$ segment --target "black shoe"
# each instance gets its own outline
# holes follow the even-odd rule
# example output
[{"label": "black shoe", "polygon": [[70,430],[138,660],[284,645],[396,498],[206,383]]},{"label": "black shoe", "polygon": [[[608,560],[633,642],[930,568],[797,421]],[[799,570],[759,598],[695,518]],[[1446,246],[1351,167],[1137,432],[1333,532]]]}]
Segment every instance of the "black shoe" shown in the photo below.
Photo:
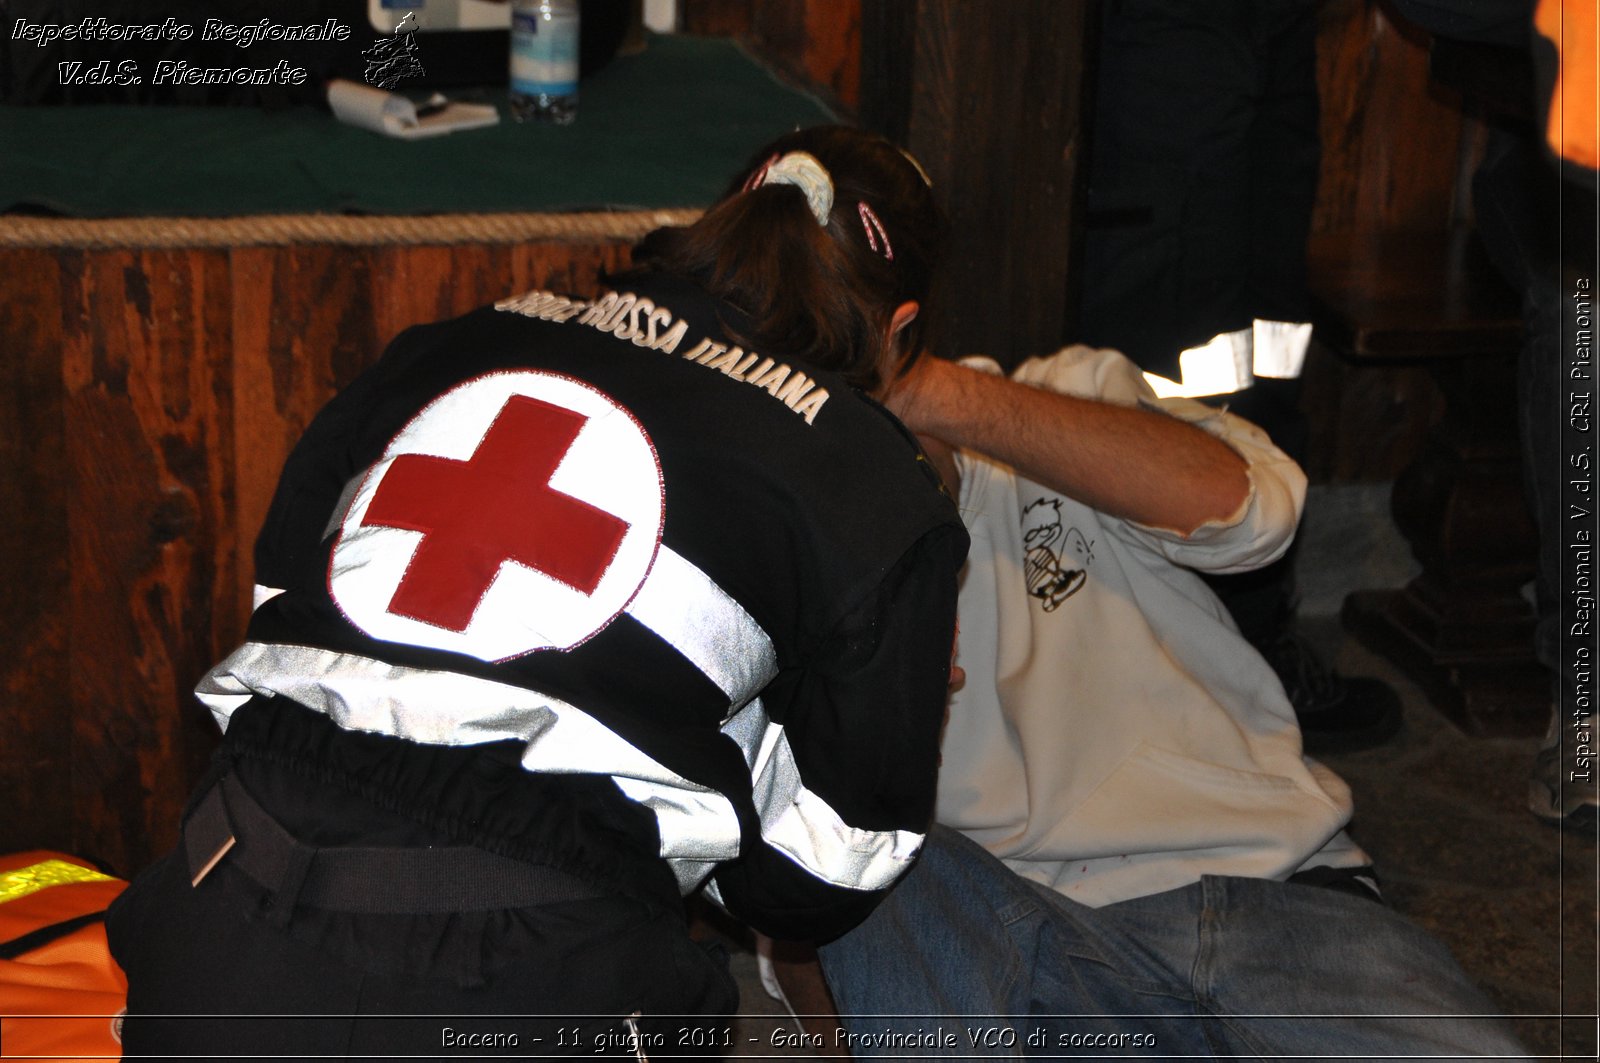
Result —
[{"label": "black shoe", "polygon": [[1257,647],[1282,681],[1302,731],[1304,752],[1311,755],[1352,752],[1378,746],[1393,737],[1401,727],[1402,717],[1400,697],[1389,685],[1373,677],[1342,677],[1323,662],[1301,636],[1286,629],[1270,642]]}]

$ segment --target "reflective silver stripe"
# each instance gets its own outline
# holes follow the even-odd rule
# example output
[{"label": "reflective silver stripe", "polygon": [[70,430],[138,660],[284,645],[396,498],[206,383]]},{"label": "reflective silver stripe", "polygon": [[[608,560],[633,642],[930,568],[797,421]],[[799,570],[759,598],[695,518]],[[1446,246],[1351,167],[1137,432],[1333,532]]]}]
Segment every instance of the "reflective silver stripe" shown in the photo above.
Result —
[{"label": "reflective silver stripe", "polygon": [[739,823],[731,802],[723,795],[711,789],[688,784],[677,786],[613,775],[613,779],[626,796],[649,809],[656,817],[661,846],[660,855],[669,863],[684,896],[693,891],[719,862],[737,857],[740,849]]},{"label": "reflective silver stripe", "polygon": [[841,887],[864,890],[885,889],[905,871],[923,843],[923,834],[907,831],[875,831],[850,826],[825,800],[805,787],[783,728],[767,719],[765,711],[757,702],[740,713],[723,731],[738,740],[751,766],[754,798],[764,840],[816,878]]},{"label": "reflective silver stripe", "polygon": [[383,733],[427,744],[470,745],[512,738],[531,742],[546,736],[562,715],[579,712],[570,706],[527,689],[452,672],[419,669],[313,647],[265,643],[246,643],[213,669],[195,690],[224,727],[233,709],[251,694],[281,695],[328,716],[345,729]]},{"label": "reflective silver stripe", "polygon": [[718,883],[714,879],[706,883],[703,894],[705,896],[719,907],[727,911],[727,905],[721,895]]},{"label": "reflective silver stripe", "polygon": [[777,674],[776,655],[771,639],[747,611],[700,569],[664,545],[659,548],[653,567],[626,612],[682,654],[723,691],[733,707],[743,706]]},{"label": "reflective silver stripe", "polygon": [[[214,668],[195,691],[225,730],[232,713],[253,695],[283,696],[330,717],[343,729],[381,733],[427,744],[464,746],[515,738],[525,744],[521,764],[532,772],[609,774],[624,794],[650,809],[657,819],[663,858],[668,860],[686,890],[693,888],[715,863],[738,855],[740,828],[732,803],[723,794],[676,774],[573,705],[524,688],[451,672],[419,669],[306,646],[248,643]],[[754,797],[764,839],[814,877],[845,888],[869,890],[887,887],[905,868],[920,846],[922,835],[901,831],[874,831],[851,827],[824,800],[803,786],[783,728],[771,722],[757,700],[731,719],[723,730],[738,743],[751,770]]]},{"label": "reflective silver stripe", "polygon": [[372,467],[370,466],[347,481],[323,531],[320,540],[325,541],[337,533],[343,525],[345,519]]},{"label": "reflective silver stripe", "polygon": [[[664,545],[659,547],[649,575],[625,611],[675,649],[722,690],[733,708],[742,707],[777,675],[776,652],[769,636],[746,610],[700,569]],[[252,609],[258,608],[283,590],[255,585]]]},{"label": "reflective silver stripe", "polygon": [[1312,333],[1312,324],[1308,322],[1289,322],[1255,319],[1252,326],[1253,372],[1256,377],[1283,379],[1297,379],[1301,374]]},{"label": "reflective silver stripe", "polygon": [[1146,371],[1145,377],[1158,397],[1197,397],[1232,393],[1248,387],[1253,383],[1251,343],[1251,331],[1247,329],[1217,335],[1205,344],[1184,350],[1179,356],[1180,383]]},{"label": "reflective silver stripe", "polygon": [[1158,397],[1199,397],[1232,393],[1252,386],[1256,377],[1291,379],[1300,376],[1312,333],[1312,324],[1305,322],[1287,322],[1255,319],[1249,328],[1219,334],[1204,344],[1184,350],[1179,356],[1180,382],[1147,372],[1145,376]]},{"label": "reflective silver stripe", "polygon": [[260,607],[266,602],[283,593],[283,589],[264,586],[259,584],[254,584],[252,594],[252,612]]},{"label": "reflective silver stripe", "polygon": [[[669,867],[676,877],[681,895],[687,896],[698,888],[716,868],[717,862],[694,861],[676,858],[668,861]],[[707,883],[708,889],[715,886],[715,882]]]},{"label": "reflective silver stripe", "polygon": [[772,825],[763,821],[763,835],[768,843],[788,855],[809,872],[835,885],[868,891],[887,888],[905,872],[922,845],[923,834],[906,831],[871,831],[849,826],[828,804],[810,790],[801,789],[793,802]]},{"label": "reflective silver stripe", "polygon": [[247,643],[208,673],[195,692],[225,731],[230,715],[253,695],[280,695],[329,716],[343,729],[377,732],[429,744],[464,746],[508,739],[525,741],[521,765],[533,772],[609,774],[624,794],[650,809],[657,819],[663,855],[685,881],[677,862],[703,866],[685,883],[685,892],[697,885],[715,862],[737,856],[740,844],[739,822],[731,801],[721,793],[674,773],[575,706],[524,688],[455,673],[412,668],[306,646]]}]

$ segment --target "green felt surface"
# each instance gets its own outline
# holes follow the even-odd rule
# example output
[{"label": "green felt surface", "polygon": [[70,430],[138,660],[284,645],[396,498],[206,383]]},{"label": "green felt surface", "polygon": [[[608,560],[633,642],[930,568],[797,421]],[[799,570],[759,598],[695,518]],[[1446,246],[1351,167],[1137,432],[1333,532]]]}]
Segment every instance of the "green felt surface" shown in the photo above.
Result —
[{"label": "green felt surface", "polygon": [[739,47],[721,38],[651,37],[643,53],[617,58],[581,84],[579,118],[567,128],[512,122],[502,89],[452,94],[453,98],[495,101],[502,121],[494,127],[415,141],[398,140],[341,124],[325,111],[307,107],[270,112],[252,108],[154,106],[0,107],[0,210],[39,209],[75,217],[148,216],[225,216],[268,213],[347,212],[398,214],[702,207],[719,195],[729,177],[763,142],[797,126],[834,120],[821,101],[783,85]]}]

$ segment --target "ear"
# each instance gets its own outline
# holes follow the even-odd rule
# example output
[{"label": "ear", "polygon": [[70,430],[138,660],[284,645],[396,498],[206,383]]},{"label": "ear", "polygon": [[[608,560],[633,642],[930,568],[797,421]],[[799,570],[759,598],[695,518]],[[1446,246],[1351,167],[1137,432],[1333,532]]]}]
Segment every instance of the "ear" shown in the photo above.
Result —
[{"label": "ear", "polygon": [[909,299],[895,308],[885,334],[881,355],[881,369],[885,378],[874,391],[881,401],[886,388],[904,367],[909,358],[909,352],[900,350],[899,335],[916,317],[920,308],[918,302]]},{"label": "ear", "polygon": [[909,300],[900,304],[894,311],[889,328],[889,339],[891,343],[898,334],[917,317],[920,309],[919,303],[914,300]]}]

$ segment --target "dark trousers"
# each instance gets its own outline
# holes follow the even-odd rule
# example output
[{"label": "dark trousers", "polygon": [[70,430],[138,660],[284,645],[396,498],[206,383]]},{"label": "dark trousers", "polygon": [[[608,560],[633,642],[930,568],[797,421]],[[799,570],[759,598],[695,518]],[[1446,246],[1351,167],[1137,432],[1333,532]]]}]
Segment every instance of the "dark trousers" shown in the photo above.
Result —
[{"label": "dark trousers", "polygon": [[1143,368],[1177,379],[1177,354],[1223,332],[1249,327],[1252,319],[1305,321],[1307,308],[1305,248],[1313,207],[1320,159],[1315,43],[1315,2],[1308,0],[1108,0],[1104,7],[1089,164],[1089,201],[1080,325],[1082,342],[1119,349]]},{"label": "dark trousers", "polygon": [[1584,278],[1594,278],[1595,194],[1574,184],[1563,188],[1561,176],[1547,157],[1538,129],[1514,125],[1495,129],[1472,184],[1478,231],[1495,265],[1521,295],[1524,335],[1518,366],[1518,412],[1525,492],[1538,534],[1535,591],[1537,622],[1535,644],[1537,657],[1564,685],[1562,705],[1577,705],[1576,656],[1562,653],[1561,566],[1568,512],[1561,495],[1572,468],[1566,456],[1581,453],[1581,442],[1562,438],[1571,431],[1569,396],[1589,387],[1587,379],[1571,380],[1571,353],[1588,327],[1573,296]]},{"label": "dark trousers", "polygon": [[634,1056],[633,1013],[647,1055],[706,1057],[727,1039],[725,1016],[737,1011],[738,995],[724,958],[690,940],[682,914],[621,897],[597,897],[515,909],[435,914],[349,913],[296,905],[284,921],[270,891],[224,859],[195,887],[181,850],[143,872],[110,910],[107,925],[112,952],[130,979],[124,1052],[147,1058],[336,1057],[447,1058],[500,1055]]},{"label": "dark trousers", "polygon": [[[1221,333],[1248,328],[1254,318],[1299,322],[1309,315],[1305,255],[1320,161],[1314,0],[1106,0],[1090,152],[1090,189],[1080,324],[1083,343],[1119,349],[1144,369],[1178,380],[1178,354]],[[1293,552],[1258,571],[1212,581],[1247,638],[1260,645],[1281,630],[1294,611]],[[1259,380],[1253,388],[1217,400],[1263,429],[1291,457],[1303,462],[1306,431],[1298,380]]]}]

